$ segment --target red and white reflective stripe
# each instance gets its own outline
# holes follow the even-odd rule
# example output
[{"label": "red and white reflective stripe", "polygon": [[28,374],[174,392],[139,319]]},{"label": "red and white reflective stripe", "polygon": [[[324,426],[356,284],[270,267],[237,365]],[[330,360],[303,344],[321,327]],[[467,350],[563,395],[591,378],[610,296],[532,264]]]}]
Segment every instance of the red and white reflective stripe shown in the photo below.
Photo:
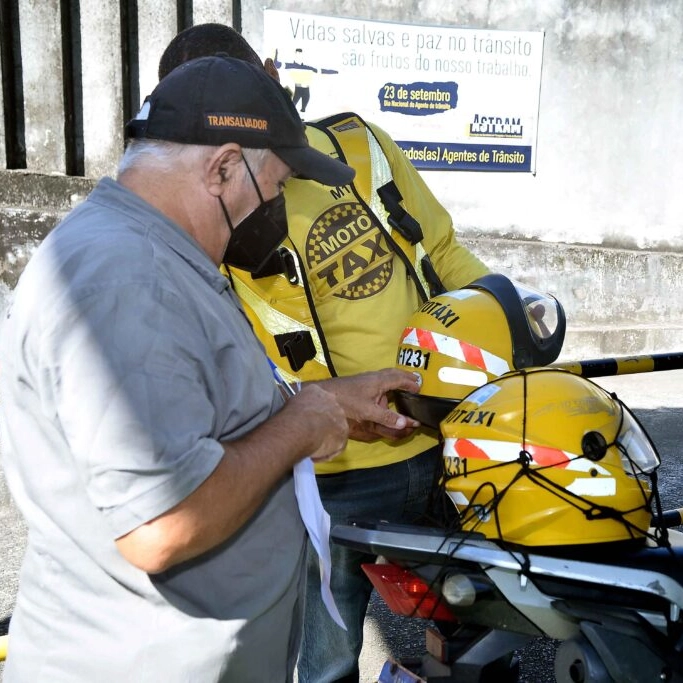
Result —
[{"label": "red and white reflective stripe", "polygon": [[486,459],[498,462],[512,462],[518,459],[521,451],[525,450],[532,458],[533,464],[542,467],[554,466],[569,470],[578,471],[596,470],[598,474],[605,475],[611,474],[608,470],[596,463],[572,453],[559,449],[528,444],[523,450],[521,443],[481,439],[466,439],[454,437],[445,439],[443,451],[444,457],[455,457],[467,459]]},{"label": "red and white reflective stripe", "polygon": [[496,376],[509,372],[510,368],[506,360],[476,346],[449,336],[417,328],[409,327],[404,330],[401,343],[415,346],[424,350],[432,350],[482,369]]}]

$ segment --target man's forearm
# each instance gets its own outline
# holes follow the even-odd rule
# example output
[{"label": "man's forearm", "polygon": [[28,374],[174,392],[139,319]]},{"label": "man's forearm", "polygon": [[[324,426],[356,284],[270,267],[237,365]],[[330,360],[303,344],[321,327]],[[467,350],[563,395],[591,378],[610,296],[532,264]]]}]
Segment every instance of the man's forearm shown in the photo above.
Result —
[{"label": "man's forearm", "polygon": [[158,573],[209,550],[232,536],[253,514],[273,487],[292,466],[288,457],[273,458],[269,453],[286,456],[282,442],[264,443],[257,452],[247,444],[223,444],[224,454],[216,468],[198,488],[169,511],[144,524],[117,540],[118,549],[131,563],[150,574]]},{"label": "man's forearm", "polygon": [[129,562],[148,573],[154,574],[200,555],[228,539],[250,519],[276,484],[292,469],[295,463],[308,455],[331,457],[342,450],[346,442],[347,428],[344,415],[333,395],[313,386],[290,401],[282,410],[244,437],[223,443],[224,455],[210,476],[188,496],[162,515],[138,527],[116,541],[118,549]]}]

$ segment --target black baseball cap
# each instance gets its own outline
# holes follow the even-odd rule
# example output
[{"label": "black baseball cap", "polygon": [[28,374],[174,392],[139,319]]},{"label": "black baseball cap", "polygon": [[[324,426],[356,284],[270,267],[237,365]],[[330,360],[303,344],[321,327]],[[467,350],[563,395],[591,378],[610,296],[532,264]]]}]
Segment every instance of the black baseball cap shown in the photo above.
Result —
[{"label": "black baseball cap", "polygon": [[246,148],[268,148],[287,164],[297,177],[315,180],[325,185],[336,186],[349,184],[356,173],[350,166],[311,147],[306,137],[304,125],[287,91],[262,69],[243,61],[224,56],[200,57],[180,65],[159,82],[155,89],[146,99],[137,116],[126,124],[125,137],[164,140],[184,144],[220,146],[228,142],[235,142]]}]

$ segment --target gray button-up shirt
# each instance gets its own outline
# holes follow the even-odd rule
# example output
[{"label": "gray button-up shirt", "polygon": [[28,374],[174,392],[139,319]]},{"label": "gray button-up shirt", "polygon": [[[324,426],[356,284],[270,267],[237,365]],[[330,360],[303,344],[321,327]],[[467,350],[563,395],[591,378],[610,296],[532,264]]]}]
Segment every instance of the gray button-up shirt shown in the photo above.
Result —
[{"label": "gray button-up shirt", "polygon": [[11,648],[4,681],[148,681],[153,682],[284,681],[291,675],[298,643],[300,584],[305,536],[289,476],[241,531],[223,545],[164,574],[151,577],[126,562],[116,549],[115,539],[175,506],[209,477],[223,455],[221,440],[236,438],[257,426],[282,405],[268,362],[225,278],[191,237],[140,198],[108,178],[45,239],[22,274],[1,332],[0,373],[3,463],[10,488],[29,526],[29,538],[16,607],[10,626]]}]

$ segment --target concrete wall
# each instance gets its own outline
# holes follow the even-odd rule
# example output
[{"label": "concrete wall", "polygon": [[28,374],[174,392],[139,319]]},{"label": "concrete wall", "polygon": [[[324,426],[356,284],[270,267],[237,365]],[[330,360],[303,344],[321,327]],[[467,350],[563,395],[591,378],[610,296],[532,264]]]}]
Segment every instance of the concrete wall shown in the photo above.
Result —
[{"label": "concrete wall", "polygon": [[[462,239],[494,269],[556,293],[567,309],[570,330],[565,355],[583,357],[683,350],[683,192],[683,140],[676,130],[683,116],[683,5],[676,0],[489,0],[375,0],[371,2],[340,0],[271,0],[268,8],[415,24],[545,31],[536,175],[458,172],[423,172],[427,181],[451,212]],[[95,177],[113,173],[123,144],[119,4],[81,0],[83,54],[84,134],[87,179],[54,179],[64,172],[64,114],[61,77],[62,58],[58,0],[20,0],[28,170],[2,173],[0,199],[0,308],[27,257],[55,220],[85,193]],[[177,26],[176,3],[168,0],[139,0],[140,94],[142,98],[155,84],[158,59]],[[258,51],[263,51],[263,6],[244,2],[242,6],[243,33]],[[232,1],[194,0],[193,22],[230,21]],[[0,154],[5,151],[4,126],[0,126]]]},{"label": "concrete wall", "polygon": [[[675,0],[628,2],[617,0],[420,0],[357,2],[310,0],[272,0],[267,6],[272,9],[419,24],[545,32],[536,177],[527,174],[427,172],[428,181],[465,231],[537,239],[546,241],[679,250],[683,248],[683,194],[678,189],[683,178],[683,136],[677,133],[683,117],[683,4]],[[257,49],[262,49],[262,12],[259,6],[244,4],[243,33]]]},{"label": "concrete wall", "polygon": [[22,43],[22,61],[24,92],[24,107],[26,131],[26,153],[28,167],[38,172],[65,172],[63,132],[65,116],[61,78],[45,78],[45,74],[60,74],[63,66],[60,41],[55,40],[55,26],[59,26],[59,0],[46,0],[41,3],[19,2],[19,9]]}]

